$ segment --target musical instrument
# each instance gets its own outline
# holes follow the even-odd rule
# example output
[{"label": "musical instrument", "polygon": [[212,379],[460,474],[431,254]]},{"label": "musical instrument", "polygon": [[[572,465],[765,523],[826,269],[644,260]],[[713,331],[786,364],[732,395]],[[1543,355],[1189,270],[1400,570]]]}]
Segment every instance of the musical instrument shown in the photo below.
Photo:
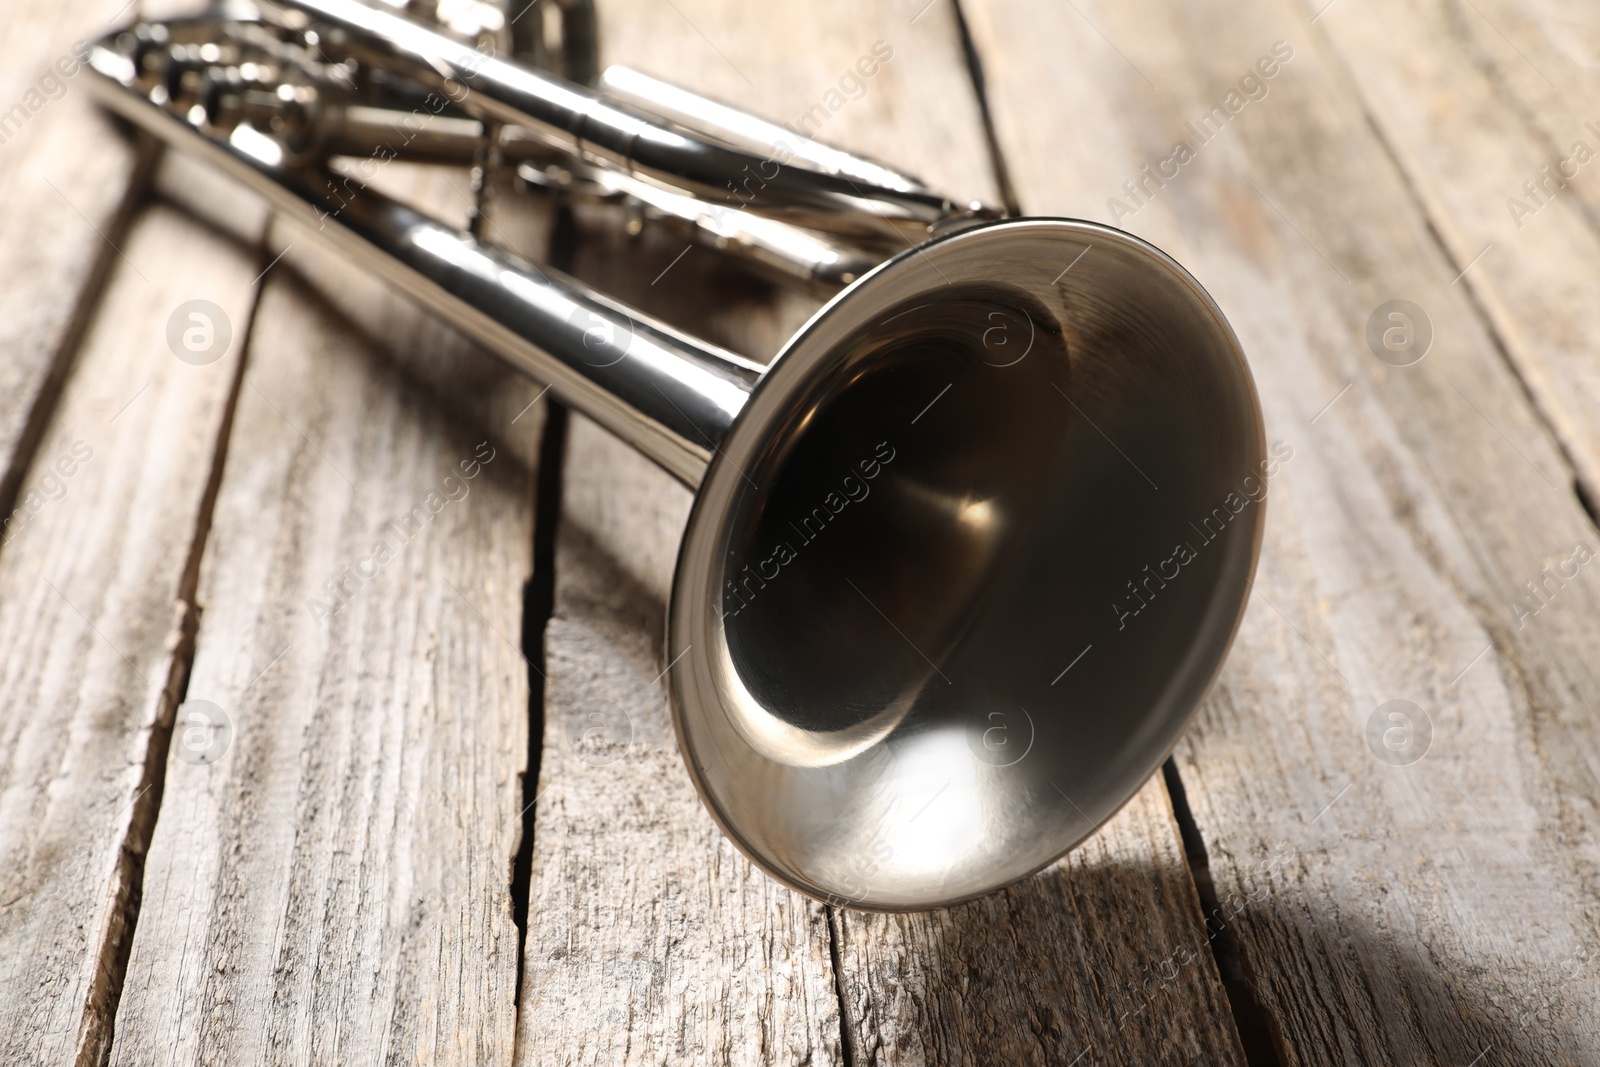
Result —
[{"label": "musical instrument", "polygon": [[[871,909],[932,908],[991,892],[1050,864],[1107,820],[1160,765],[1221,666],[1247,599],[1262,535],[1268,456],[1257,397],[1240,346],[1214,301],[1173,259],[1128,233],[1082,220],[1008,217],[940,196],[915,178],[630,71],[612,70],[588,87],[506,60],[492,31],[466,37],[352,0],[279,0],[202,18],[140,23],[97,42],[89,57],[104,102],[145,130],[214,162],[335,248],[397,286],[641,451],[696,492],[673,580],[664,660],[679,747],[707,809],[735,844],[773,878],[824,901]],[[452,229],[325,168],[329,156],[504,161],[531,187],[621,204],[631,225],[677,225],[779,277],[840,291],[765,365],[687,335],[581,283]]]}]

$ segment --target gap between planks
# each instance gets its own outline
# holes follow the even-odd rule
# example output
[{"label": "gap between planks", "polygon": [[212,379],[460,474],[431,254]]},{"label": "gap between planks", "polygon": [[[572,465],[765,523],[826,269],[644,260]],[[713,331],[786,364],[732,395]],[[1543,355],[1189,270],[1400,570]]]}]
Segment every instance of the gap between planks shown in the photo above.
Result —
[{"label": "gap between planks", "polygon": [[[410,349],[473,384],[487,358],[474,348],[471,368],[453,361],[460,338],[403,312],[404,298],[369,278],[326,281],[340,262],[298,263],[325,282],[309,285],[302,270],[270,274],[239,416],[199,592],[206,609],[189,692],[223,701],[238,722],[233,746],[216,767],[171,763],[165,812],[152,846],[144,909],[119,1017],[116,1062],[139,1063],[166,1048],[178,1060],[221,1051],[247,1060],[259,1041],[313,1055],[325,1044],[357,1060],[416,1041],[418,1055],[509,1056],[515,947],[510,885],[517,844],[530,669],[514,636],[526,612],[532,553],[531,480],[502,458],[476,485],[468,504],[444,511],[372,587],[325,627],[312,627],[302,604],[319,579],[371,543],[367,535],[453,464],[470,426],[437,410],[438,395],[399,370],[385,345],[334,306],[341,300],[413,340]],[[499,402],[492,389],[461,390],[486,408]],[[538,439],[531,419],[517,429]]]},{"label": "gap between planks", "polygon": [[[16,955],[3,965],[37,980],[7,1007],[0,1045],[10,1052],[98,1062],[114,1007],[131,908],[137,904],[139,871],[168,727],[185,671],[186,611],[181,607],[188,547],[197,530],[193,510],[204,495],[219,425],[235,383],[230,362],[203,371],[173,368],[170,354],[156,352],[165,304],[207,284],[242,324],[248,318],[250,262],[237,246],[152,200],[135,212],[127,248],[136,257],[190,246],[197,255],[149,289],[133,268],[116,270],[95,307],[76,375],[69,378],[45,439],[62,443],[92,424],[106,427],[89,435],[104,456],[72,481],[72,492],[21,531],[0,561],[7,578],[8,682],[17,712],[30,704],[46,713],[20,716],[8,723],[6,848],[28,886],[23,905],[9,916],[6,937]],[[145,478],[137,468],[136,445],[150,439],[194,463],[158,463]],[[96,799],[118,806],[108,834],[97,840],[103,817],[92,813]],[[47,778],[78,786],[55,798],[29,784]],[[60,859],[76,836],[88,877]],[[129,403],[105,419],[124,396],[136,400],[155,386],[149,397],[119,424]],[[31,587],[57,584],[54,600],[30,601]],[[132,573],[99,572],[100,561],[111,558]],[[172,434],[148,433],[158,417]],[[127,336],[143,337],[148,348],[129,347]],[[98,458],[91,445],[78,460]],[[163,544],[184,546],[168,557]]]},{"label": "gap between planks", "polygon": [[23,481],[33,464],[83,342],[116,265],[135,217],[151,198],[153,175],[161,154],[157,143],[141,135],[137,140],[135,162],[122,197],[110,219],[100,247],[75,294],[62,336],[23,424],[0,479],[0,516],[10,516],[17,507]]},{"label": "gap between planks", "polygon": [[[512,1063],[518,1063],[524,978],[539,781],[544,732],[544,707],[548,685],[544,638],[555,610],[557,543],[562,510],[563,479],[569,421],[565,404],[547,398],[546,420],[539,448],[535,491],[532,576],[525,599],[522,641],[523,653],[530,665],[527,752],[522,786],[521,835],[513,864],[512,902],[518,933],[514,1003]],[[548,264],[563,271],[570,267],[575,236],[569,212],[558,210],[553,230],[548,239]],[[487,212],[474,217],[490,222]]]},{"label": "gap between planks", "polygon": [[[99,1020],[104,1029],[100,1041],[82,1046],[85,1051],[95,1048],[94,1058],[80,1057],[79,1067],[98,1067],[108,1059],[115,1036],[115,1021],[142,902],[144,865],[160,812],[176,712],[185,699],[190,671],[196,654],[200,611],[197,596],[200,566],[212,524],[240,392],[249,360],[252,340],[264,282],[259,274],[254,280],[237,361],[224,404],[205,485],[177,593],[180,637],[171,654],[165,692],[150,732],[143,773],[119,861],[123,915],[118,935],[101,946]],[[263,275],[268,267],[270,252],[265,243],[267,227],[264,223],[254,247]]]}]

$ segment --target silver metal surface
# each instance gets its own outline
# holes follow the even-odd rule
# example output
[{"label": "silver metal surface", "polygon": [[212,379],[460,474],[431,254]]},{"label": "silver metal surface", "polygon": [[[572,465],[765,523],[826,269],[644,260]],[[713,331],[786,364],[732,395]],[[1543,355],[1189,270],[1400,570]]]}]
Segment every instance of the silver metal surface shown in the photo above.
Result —
[{"label": "silver metal surface", "polygon": [[[1255,391],[1236,338],[1202,287],[1161,251],[1116,229],[1067,219],[1014,219],[952,229],[869,270],[816,314],[767,368],[668,327],[571,279],[492,248],[313,165],[330,141],[315,110],[337,106],[340,133],[388,123],[350,108],[399,109],[407,92],[445,94],[462,107],[432,111],[451,122],[501,124],[573,154],[583,182],[627,190],[641,182],[670,214],[743,151],[635,117],[577,87],[497,61],[480,65],[447,36],[344,0],[294,0],[283,25],[205,19],[139,26],[100,42],[89,57],[105,101],[144,128],[219,164],[345,254],[398,285],[697,489],[670,601],[666,676],[681,750],[709,811],[732,840],[772,877],[820,899],[870,909],[926,909],[993,891],[1053,861],[1109,818],[1158,767],[1219,669],[1245,604],[1263,530],[1268,455]],[[963,213],[925,189],[899,190],[788,164],[774,214],[817,224],[805,233],[868,231],[884,209],[933,232]],[[759,140],[762,127],[716,111],[707,120]],[[687,93],[661,110],[705,110]],[[372,64],[392,76],[375,95]],[[464,135],[438,130],[429,150]],[[297,107],[268,107],[260,91]]]},{"label": "silver metal surface", "polygon": [[261,6],[264,14],[291,27],[315,31],[318,53],[335,61],[348,60],[400,73],[478,117],[523,128],[552,147],[593,165],[613,167],[633,176],[818,228],[901,244],[952,213],[951,202],[922,188],[893,188],[823,171],[803,169],[678,128],[651,123],[585,87],[522,67],[401,17],[354,0],[270,0]]},{"label": "silver metal surface", "polygon": [[690,130],[702,132],[729,145],[746,148],[764,158],[797,159],[819,171],[866,184],[903,192],[932,193],[928,186],[919,179],[872,160],[837,149],[809,137],[802,137],[789,129],[624,66],[611,65],[600,74],[598,84],[608,97]]},{"label": "silver metal surface", "polygon": [[775,876],[808,894],[862,907],[910,910],[981,895],[1048,864],[1108,819],[1162,762],[1221,664],[1246,600],[1261,537],[1267,457],[1256,395],[1232,331],[1199,285],[1166,255],[1120,231],[1073,220],[1020,219],[980,226],[894,259],[829,304],[786,346],[715,455],[695,502],[676,571],[667,656],[682,657],[669,679],[681,747],[708,806],[731,838]]}]

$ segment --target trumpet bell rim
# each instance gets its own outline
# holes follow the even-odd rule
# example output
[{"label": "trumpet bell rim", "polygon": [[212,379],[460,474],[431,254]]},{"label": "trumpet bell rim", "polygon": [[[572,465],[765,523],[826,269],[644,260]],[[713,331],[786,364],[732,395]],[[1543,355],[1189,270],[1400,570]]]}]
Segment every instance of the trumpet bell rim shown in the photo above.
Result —
[{"label": "trumpet bell rim", "polygon": [[[1045,868],[1109,820],[1163,762],[1219,671],[1243,615],[1262,539],[1269,458],[1256,390],[1238,340],[1206,290],[1166,253],[1122,231],[1078,219],[1030,218],[996,221],[939,238],[889,260],[827,303],[781,351],[713,457],[691,511],[674,579],[667,631],[668,685],[677,739],[695,787],[720,829],[761,869],[788,887],[833,904],[884,912],[942,907],[984,895]],[[1244,484],[1238,513],[1229,492],[1217,536],[1201,542],[1180,527],[1226,487]],[[1161,537],[1186,539],[1197,562],[1131,569]],[[838,516],[836,534],[785,514]]]}]

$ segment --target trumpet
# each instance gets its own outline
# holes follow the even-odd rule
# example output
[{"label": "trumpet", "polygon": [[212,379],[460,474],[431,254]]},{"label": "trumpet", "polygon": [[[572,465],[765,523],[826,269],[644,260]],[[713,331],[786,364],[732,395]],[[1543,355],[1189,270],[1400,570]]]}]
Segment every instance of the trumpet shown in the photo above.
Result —
[{"label": "trumpet", "polygon": [[[773,879],[820,900],[869,910],[938,908],[995,891],[1052,863],[1107,821],[1161,765],[1220,669],[1247,602],[1263,531],[1268,456],[1258,398],[1239,341],[1204,288],[1168,255],[1123,231],[1079,219],[1002,216],[981,204],[952,201],[907,174],[638,73],[615,67],[583,84],[503,58],[487,33],[471,36],[352,0],[266,0],[191,19],[139,22],[97,41],[88,58],[101,101],[137,126],[222,168],[337,251],[396,286],[652,459],[695,493],[668,601],[664,675],[681,754],[707,811],[736,846]],[[619,204],[630,226],[675,225],[770,275],[834,294],[768,364],[702,341],[559,272],[485,243],[328,170],[332,155],[504,162],[528,189]]]}]

